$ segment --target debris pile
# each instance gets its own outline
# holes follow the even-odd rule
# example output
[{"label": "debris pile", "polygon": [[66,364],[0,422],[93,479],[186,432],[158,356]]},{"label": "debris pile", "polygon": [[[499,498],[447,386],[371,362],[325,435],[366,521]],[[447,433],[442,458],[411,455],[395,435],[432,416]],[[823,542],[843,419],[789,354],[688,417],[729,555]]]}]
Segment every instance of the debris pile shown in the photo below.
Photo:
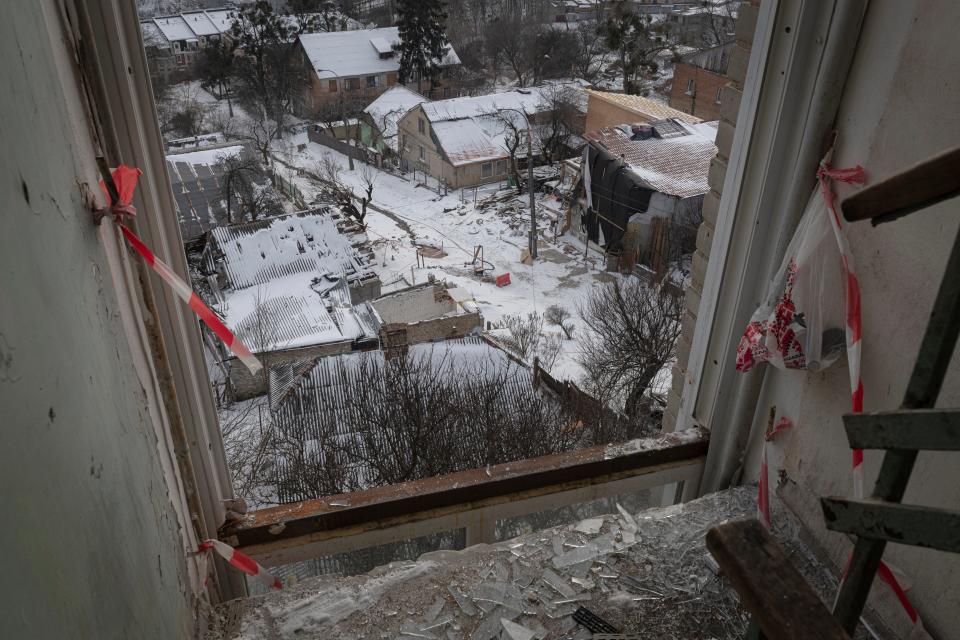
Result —
[{"label": "debris pile", "polygon": [[[209,638],[387,638],[441,640],[536,640],[550,638],[586,640],[594,634],[575,620],[591,621],[607,631],[666,639],[713,638],[719,640],[743,637],[749,619],[732,588],[718,575],[703,542],[707,530],[726,519],[752,517],[756,512],[755,487],[741,487],[672,507],[644,511],[634,515],[618,505],[618,514],[584,520],[575,525],[540,531],[494,545],[481,545],[462,551],[442,551],[423,555],[418,562],[395,563],[356,578],[313,578],[279,592],[222,605],[219,612],[233,623],[218,628]],[[813,585],[831,594],[836,584],[798,540],[796,523],[786,513],[778,514],[775,534]]]}]

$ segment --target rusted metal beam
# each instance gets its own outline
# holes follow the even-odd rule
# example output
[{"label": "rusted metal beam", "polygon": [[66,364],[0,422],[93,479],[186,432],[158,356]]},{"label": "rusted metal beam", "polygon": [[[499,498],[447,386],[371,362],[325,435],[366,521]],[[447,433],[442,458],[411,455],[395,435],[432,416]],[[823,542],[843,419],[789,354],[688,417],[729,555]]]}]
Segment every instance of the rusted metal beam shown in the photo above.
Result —
[{"label": "rusted metal beam", "polygon": [[937,508],[916,506],[873,500],[855,500],[836,497],[824,497],[821,501],[827,528],[833,531],[854,534],[858,537],[936,549],[956,553],[960,552],[960,512]]},{"label": "rusted metal beam", "polygon": [[322,542],[429,520],[453,522],[455,526],[463,526],[470,521],[469,514],[494,508],[509,510],[514,504],[545,496],[652,475],[663,477],[663,482],[674,482],[688,475],[693,466],[698,475],[690,480],[696,482],[707,451],[708,432],[701,427],[621,444],[588,448],[360,491],[253,511],[246,518],[223,529],[220,536],[222,540],[269,564],[291,561],[285,550],[309,544],[325,554]]},{"label": "rusted metal beam", "polygon": [[769,533],[756,519],[732,522],[715,527],[706,534],[706,545],[721,568],[723,574],[734,586],[744,606],[752,615],[751,629],[759,628],[764,637],[782,640],[803,640],[815,638],[825,640],[849,640],[847,634]]},{"label": "rusted metal beam", "polygon": [[917,410],[901,410],[863,414],[848,414],[843,417],[845,427],[851,448],[864,449],[887,449],[960,451],[960,410],[919,409]]}]

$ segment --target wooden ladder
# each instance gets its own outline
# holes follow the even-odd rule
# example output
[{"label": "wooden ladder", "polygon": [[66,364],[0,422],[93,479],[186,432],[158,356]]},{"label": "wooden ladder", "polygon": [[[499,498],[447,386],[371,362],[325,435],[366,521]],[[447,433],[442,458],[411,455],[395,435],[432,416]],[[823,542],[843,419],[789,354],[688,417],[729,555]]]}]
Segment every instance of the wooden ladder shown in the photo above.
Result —
[{"label": "wooden ladder", "polygon": [[[756,519],[717,526],[707,534],[707,545],[752,616],[747,638],[849,638],[855,631],[888,541],[960,554],[960,511],[900,504],[920,450],[960,451],[960,410],[934,410],[960,331],[960,233],[956,237],[900,410],[843,416],[850,447],[858,449],[880,449],[886,451],[871,498],[862,501],[834,496],[820,499],[828,530],[856,535],[854,550],[832,614],[789,561],[767,530]],[[939,155],[859,192],[841,203],[845,218],[850,221],[870,219],[874,225],[898,218],[960,194],[960,147]]]}]

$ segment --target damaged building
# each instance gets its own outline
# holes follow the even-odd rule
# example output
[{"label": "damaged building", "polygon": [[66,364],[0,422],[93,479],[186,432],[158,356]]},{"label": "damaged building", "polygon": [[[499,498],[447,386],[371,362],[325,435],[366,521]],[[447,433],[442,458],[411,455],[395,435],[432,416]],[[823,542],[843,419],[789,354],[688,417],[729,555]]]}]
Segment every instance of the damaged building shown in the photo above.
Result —
[{"label": "damaged building", "polygon": [[584,239],[602,245],[614,268],[629,269],[639,262],[659,273],[666,267],[671,242],[677,242],[676,232],[671,236],[671,226],[680,229],[689,228],[686,234],[692,239],[701,218],[703,196],[708,190],[708,173],[711,159],[716,155],[716,127],[708,123],[690,124],[671,118],[647,124],[626,124],[605,128],[586,134],[588,142],[581,165],[585,202],[580,211],[580,229]]}]

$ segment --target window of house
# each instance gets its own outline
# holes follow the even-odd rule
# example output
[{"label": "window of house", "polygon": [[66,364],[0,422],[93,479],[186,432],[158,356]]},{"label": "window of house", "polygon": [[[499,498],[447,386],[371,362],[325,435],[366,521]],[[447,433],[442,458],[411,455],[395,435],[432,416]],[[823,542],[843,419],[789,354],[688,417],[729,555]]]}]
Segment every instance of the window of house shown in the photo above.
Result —
[{"label": "window of house", "polygon": [[448,87],[444,87],[443,90],[443,94],[444,98],[448,98],[450,95],[450,88]]},{"label": "window of house", "polygon": [[419,133],[425,133],[425,124],[424,120],[421,118],[419,119],[418,120],[418,129]]},{"label": "window of house", "polygon": [[716,103],[719,104],[721,103],[721,94],[722,88],[718,88],[716,93],[715,100]]},{"label": "window of house", "polygon": [[338,90],[338,86],[337,81],[336,79],[332,79],[328,81],[328,91],[331,93],[336,93]]},{"label": "window of house", "polygon": [[481,178],[487,178],[493,175],[493,162],[486,162],[481,164]]},{"label": "window of house", "polygon": [[688,81],[686,93],[689,95],[693,94],[695,90],[695,82],[693,78],[689,78]]},{"label": "window of house", "polygon": [[375,75],[371,76],[367,76],[366,80],[366,84],[367,88],[376,88],[378,85],[378,76]]},{"label": "window of house", "polygon": [[425,161],[425,150],[424,146],[420,145],[419,148],[419,158],[421,161]]},{"label": "window of house", "polygon": [[360,86],[359,78],[347,78],[345,81],[345,89],[348,91],[354,91],[359,90]]},{"label": "window of house", "polygon": [[497,160],[497,174],[502,175],[506,173],[506,160]]}]

